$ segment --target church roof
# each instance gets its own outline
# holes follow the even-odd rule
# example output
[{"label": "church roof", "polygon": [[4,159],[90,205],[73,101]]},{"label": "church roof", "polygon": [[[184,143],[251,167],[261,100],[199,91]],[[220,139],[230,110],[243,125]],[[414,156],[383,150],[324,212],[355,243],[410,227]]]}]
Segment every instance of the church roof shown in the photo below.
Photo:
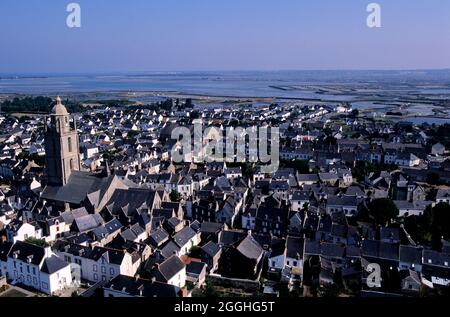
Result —
[{"label": "church roof", "polygon": [[115,176],[103,177],[88,172],[78,171],[72,171],[66,186],[46,186],[41,197],[44,199],[69,203],[80,204],[88,195],[98,191],[100,191],[100,197],[107,191],[110,186],[114,186],[114,180]]}]

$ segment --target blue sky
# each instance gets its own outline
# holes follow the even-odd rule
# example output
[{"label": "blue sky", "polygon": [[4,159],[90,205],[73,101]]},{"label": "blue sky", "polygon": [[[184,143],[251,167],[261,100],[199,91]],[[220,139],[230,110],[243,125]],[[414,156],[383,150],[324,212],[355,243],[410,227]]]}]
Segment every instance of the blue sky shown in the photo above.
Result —
[{"label": "blue sky", "polygon": [[[0,0],[0,73],[172,71],[195,70],[372,69],[405,69],[450,68],[450,0],[374,0],[382,6],[382,29],[371,29],[366,26],[366,6],[371,0],[142,0],[80,0],[76,1],[56,0]],[[82,9],[82,28],[69,30],[66,25],[66,5],[71,2],[78,2]]]}]

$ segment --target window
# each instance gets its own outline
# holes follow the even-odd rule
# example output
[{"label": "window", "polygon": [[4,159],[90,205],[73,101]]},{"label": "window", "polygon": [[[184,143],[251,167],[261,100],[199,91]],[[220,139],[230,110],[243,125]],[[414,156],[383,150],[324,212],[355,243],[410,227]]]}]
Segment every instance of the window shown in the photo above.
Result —
[{"label": "window", "polygon": [[297,261],[294,261],[293,264],[293,266],[297,266]]},{"label": "window", "polygon": [[98,271],[98,268],[96,264],[94,264],[93,267],[93,271],[96,272]]},{"label": "window", "polygon": [[70,136],[68,139],[68,151],[71,152],[72,152],[72,139]]},{"label": "window", "polygon": [[106,267],[104,266],[101,267],[101,272],[104,273],[106,273]]},{"label": "window", "polygon": [[36,269],[34,266],[32,269],[33,273],[33,275],[36,275]]},{"label": "window", "polygon": [[114,275],[115,273],[114,268],[110,268],[110,275]]},{"label": "window", "polygon": [[42,282],[41,285],[42,289],[46,290],[47,288],[48,290],[48,284],[46,282]]},{"label": "window", "polygon": [[93,276],[95,282],[96,281],[98,280],[98,274],[95,273]]}]

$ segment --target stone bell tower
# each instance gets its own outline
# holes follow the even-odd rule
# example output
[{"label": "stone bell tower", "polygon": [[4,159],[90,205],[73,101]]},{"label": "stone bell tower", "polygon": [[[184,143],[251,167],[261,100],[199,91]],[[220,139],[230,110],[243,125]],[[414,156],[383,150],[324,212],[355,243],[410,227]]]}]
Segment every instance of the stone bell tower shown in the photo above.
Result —
[{"label": "stone bell tower", "polygon": [[45,124],[45,141],[46,163],[46,173],[48,185],[53,186],[62,186],[66,185],[73,170],[80,170],[79,149],[79,141],[77,131],[75,118],[72,126],[70,122],[70,116],[66,108],[61,102],[61,98],[57,97],[55,106],[50,117],[50,121]]}]

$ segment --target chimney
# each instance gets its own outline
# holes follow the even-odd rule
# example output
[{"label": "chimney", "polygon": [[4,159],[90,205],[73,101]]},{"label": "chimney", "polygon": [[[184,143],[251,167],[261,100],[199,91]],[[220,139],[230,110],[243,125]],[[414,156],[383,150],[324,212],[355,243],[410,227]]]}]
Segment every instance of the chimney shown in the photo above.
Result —
[{"label": "chimney", "polygon": [[138,288],[139,293],[140,297],[143,297],[143,293],[144,285],[140,285]]}]

